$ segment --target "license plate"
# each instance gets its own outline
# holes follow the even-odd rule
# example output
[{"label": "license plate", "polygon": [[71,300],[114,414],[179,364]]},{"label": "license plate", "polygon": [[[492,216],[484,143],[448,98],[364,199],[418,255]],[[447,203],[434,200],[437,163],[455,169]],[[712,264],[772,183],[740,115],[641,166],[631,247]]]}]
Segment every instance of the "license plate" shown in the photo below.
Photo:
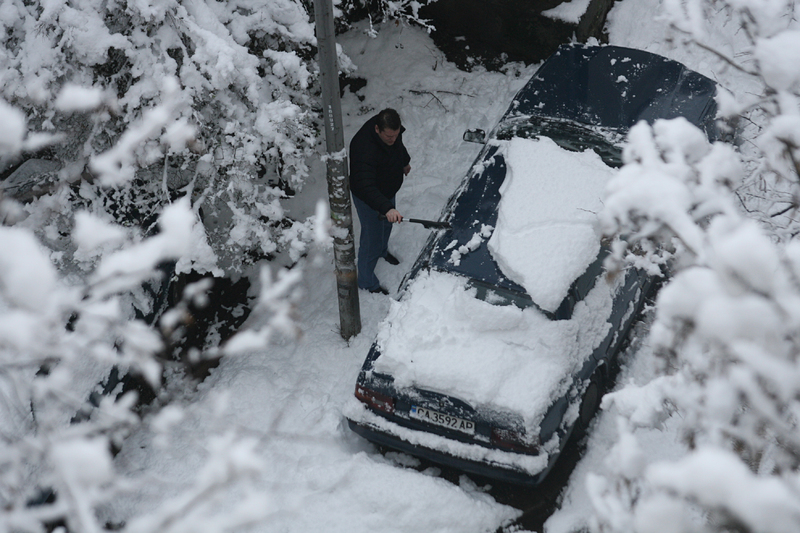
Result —
[{"label": "license plate", "polygon": [[475,424],[474,422],[428,409],[416,406],[412,406],[410,412],[411,417],[420,420],[439,426],[444,427],[472,435],[475,433]]}]

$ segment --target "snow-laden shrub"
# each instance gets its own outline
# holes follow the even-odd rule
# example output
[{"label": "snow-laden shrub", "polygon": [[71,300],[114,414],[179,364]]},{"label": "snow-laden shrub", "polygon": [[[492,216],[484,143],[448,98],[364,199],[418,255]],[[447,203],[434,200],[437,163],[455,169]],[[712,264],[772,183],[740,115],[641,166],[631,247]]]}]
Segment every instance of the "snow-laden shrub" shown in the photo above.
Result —
[{"label": "snow-laden shrub", "polygon": [[[732,123],[744,117],[738,153],[726,144],[709,145],[701,133],[682,119],[633,127],[624,153],[625,165],[609,186],[603,218],[606,234],[618,236],[614,267],[635,264],[657,272],[668,266],[674,275],[658,296],[651,340],[661,365],[659,375],[642,387],[627,386],[604,399],[604,406],[618,409],[620,435],[607,464],[612,474],[587,478],[595,513],[594,530],[605,532],[790,532],[800,530],[800,336],[800,247],[793,241],[800,190],[800,55],[800,31],[795,3],[788,0],[678,0],[665,2],[665,12],[677,34],[721,58],[743,84],[734,93],[723,90],[718,96],[720,118]],[[660,428],[669,419],[669,428],[678,428],[684,455],[671,459],[652,459],[637,439],[636,428]],[[734,39],[725,41],[707,22],[710,11],[727,15]]]},{"label": "snow-laden shrub", "polygon": [[800,33],[798,6],[793,0],[670,0],[665,3],[664,16],[674,31],[675,39],[690,47],[702,49],[718,57],[728,71],[726,77],[736,84],[723,88],[718,96],[719,118],[730,125],[741,129],[740,150],[745,163],[747,179],[736,193],[751,216],[770,226],[779,238],[792,238],[798,231],[796,220],[800,202]]},{"label": "snow-laden shrub", "polygon": [[[334,2],[337,13],[342,16],[338,21],[340,26],[346,26],[348,21],[359,20],[367,17],[371,23],[377,23],[389,20],[395,20],[417,25],[430,32],[434,29],[427,20],[420,18],[419,9],[437,0],[338,0]],[[377,35],[375,30],[371,25],[370,30],[371,35]],[[313,4],[314,0],[305,0],[306,3]]]},{"label": "snow-laden shrub", "polygon": [[76,238],[86,251],[113,244],[113,251],[104,255],[84,285],[75,286],[56,271],[48,252],[29,229],[17,227],[0,227],[0,395],[0,415],[3,444],[0,454],[0,522],[7,531],[41,531],[43,525],[67,522],[73,531],[98,531],[94,509],[120,481],[114,478],[110,452],[141,420],[134,414],[135,392],[114,399],[119,390],[100,399],[93,410],[88,400],[107,379],[112,367],[141,376],[155,389],[161,381],[161,368],[154,356],[164,347],[158,330],[130,317],[125,294],[156,274],[155,266],[161,261],[178,258],[186,249],[195,218],[186,199],[167,208],[159,219],[160,234],[136,244],[129,243],[123,228],[85,219],[81,225],[92,228]]},{"label": "snow-laden shrub", "polygon": [[[314,84],[314,28],[301,2],[291,0],[218,2],[202,0],[153,2],[129,2],[98,0],[35,2],[9,0],[0,7],[1,46],[0,59],[0,97],[24,112],[31,131],[61,135],[57,138],[28,138],[27,154],[61,162],[60,178],[66,195],[50,208],[66,214],[77,205],[103,211],[120,224],[151,226],[161,207],[179,196],[189,195],[194,209],[211,222],[207,229],[214,254],[196,268],[211,271],[219,264],[237,271],[243,250],[262,257],[276,252],[286,225],[280,200],[288,191],[301,189],[308,172],[307,160],[317,142]],[[6,161],[2,172],[13,168],[14,161]],[[169,123],[158,118],[170,114]]]},{"label": "snow-laden shrub", "polygon": [[[109,376],[137,376],[157,392],[164,376],[164,356],[190,306],[202,305],[202,285],[187,287],[183,301],[159,319],[146,287],[160,288],[165,260],[181,271],[218,271],[224,254],[237,259],[245,249],[260,257],[285,247],[292,262],[299,260],[312,240],[324,240],[313,221],[286,221],[280,201],[287,189],[300,189],[307,171],[306,160],[316,143],[312,62],[313,29],[298,2],[178,2],[54,1],[43,3],[11,0],[0,3],[0,124],[0,170],[5,178],[24,161],[57,174],[54,182],[38,182],[22,204],[9,193],[0,196],[0,392],[0,530],[40,532],[65,524],[70,531],[102,531],[123,526],[103,523],[99,513],[108,499],[135,492],[151,481],[119,477],[110,458],[127,434],[145,425],[164,433],[181,414],[179,405],[145,417],[137,408],[137,394]],[[203,530],[203,519],[185,511],[206,504],[235,479],[254,476],[262,465],[245,457],[253,444],[232,434],[209,436],[213,455],[199,471],[198,494],[178,494],[150,517],[132,517],[128,529],[165,532],[167,526]],[[297,268],[264,286],[255,309],[261,347],[274,331],[293,331],[292,304],[302,269]],[[218,524],[238,524],[242,517],[220,516]],[[242,261],[226,262],[234,270]]]},{"label": "snow-laden shrub", "polygon": [[[204,283],[197,283],[186,288],[183,300],[157,320],[134,317],[129,300],[151,282],[159,287],[160,265],[192,257],[199,220],[187,196],[165,207],[157,218],[158,232],[148,238],[91,211],[77,211],[71,235],[61,238],[70,242],[75,260],[87,262],[80,276],[56,268],[58,253],[42,245],[34,230],[21,224],[0,227],[0,483],[0,530],[37,533],[65,526],[67,531],[130,531],[207,530],[209,520],[222,531],[259,521],[269,514],[269,497],[252,486],[265,464],[252,453],[258,442],[221,423],[221,434],[208,435],[209,456],[198,469],[196,483],[145,515],[128,517],[127,523],[108,523],[101,517],[108,503],[169,480],[140,479],[119,473],[112,458],[126,437],[135,431],[152,431],[162,443],[168,443],[172,426],[182,418],[184,410],[179,404],[144,411],[137,408],[137,393],[161,388],[164,371],[163,355],[179,323],[187,321],[190,306],[203,306]],[[249,346],[263,348],[274,332],[295,333],[293,309],[302,272],[300,265],[273,280],[266,265],[262,273],[262,290],[256,303],[254,333],[243,332],[242,340],[232,337],[240,350]],[[28,137],[21,113],[7,106],[0,109],[4,116],[19,120],[5,137],[0,157],[15,158]],[[246,502],[241,509],[224,510],[212,504],[233,484],[246,487]],[[328,212],[320,206],[316,217],[303,226],[313,240],[326,244]],[[170,112],[162,109],[123,133],[122,138],[170,120]],[[2,206],[7,224],[20,214],[19,206],[5,198]],[[123,141],[111,148],[122,159],[129,158],[137,145]],[[122,375],[140,377],[142,386],[127,387],[131,382],[114,379]],[[32,211],[26,220],[47,220],[46,211]]]},{"label": "snow-laden shrub", "polygon": [[[628,260],[653,264],[670,263],[676,273],[658,296],[651,340],[660,360],[662,375],[643,387],[627,387],[603,400],[606,407],[613,404],[623,416],[610,478],[591,477],[590,489],[595,505],[598,531],[663,532],[663,517],[670,516],[670,531],[796,531],[800,525],[800,498],[794,489],[800,480],[800,441],[797,415],[800,411],[800,248],[796,243],[776,244],[758,223],[744,215],[733,192],[741,183],[744,170],[731,146],[722,144],[709,145],[701,132],[682,119],[634,126],[624,153],[625,165],[610,184],[602,218],[607,233],[622,236],[619,259],[628,244]],[[638,427],[658,428],[669,416],[674,416],[687,452],[677,461],[658,461],[649,466],[632,430]]]}]

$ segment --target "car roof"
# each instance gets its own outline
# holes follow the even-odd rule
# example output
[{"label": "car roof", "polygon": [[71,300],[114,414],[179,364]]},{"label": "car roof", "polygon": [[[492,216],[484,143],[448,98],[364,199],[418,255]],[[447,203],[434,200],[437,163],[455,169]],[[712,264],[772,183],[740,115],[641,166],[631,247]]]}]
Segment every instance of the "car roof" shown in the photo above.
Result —
[{"label": "car roof", "polygon": [[565,119],[625,131],[641,120],[651,123],[657,119],[668,119],[682,116],[705,131],[713,141],[716,137],[715,117],[716,105],[714,98],[717,88],[713,80],[689,69],[679,62],[646,51],[616,46],[562,45],[555,54],[544,62],[524,88],[520,90],[508,113],[512,115],[537,115]]}]

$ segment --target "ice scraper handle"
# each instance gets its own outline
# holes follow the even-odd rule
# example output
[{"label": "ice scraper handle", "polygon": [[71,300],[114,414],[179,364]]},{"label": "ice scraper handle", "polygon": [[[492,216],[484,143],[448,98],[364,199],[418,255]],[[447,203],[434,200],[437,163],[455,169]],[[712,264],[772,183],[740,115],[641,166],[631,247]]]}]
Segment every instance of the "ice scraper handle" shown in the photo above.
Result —
[{"label": "ice scraper handle", "polygon": [[451,224],[447,222],[426,220],[410,218],[404,219],[404,220],[409,222],[421,224],[424,228],[429,229],[451,229]]},{"label": "ice scraper handle", "polygon": [[[450,229],[451,227],[450,223],[447,222],[427,220],[411,218],[404,218],[403,221],[420,224],[427,229]],[[386,218],[385,216],[381,215],[382,220]]]}]

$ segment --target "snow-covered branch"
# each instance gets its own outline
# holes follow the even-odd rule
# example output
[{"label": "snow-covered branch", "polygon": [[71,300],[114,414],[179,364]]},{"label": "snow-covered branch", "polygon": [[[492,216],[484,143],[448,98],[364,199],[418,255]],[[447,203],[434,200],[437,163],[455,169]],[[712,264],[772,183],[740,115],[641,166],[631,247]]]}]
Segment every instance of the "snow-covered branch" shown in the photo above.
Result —
[{"label": "snow-covered branch", "polygon": [[[758,0],[696,0],[682,1],[674,0],[667,3],[665,16],[679,38],[713,54],[742,75],[742,84],[747,84],[748,90],[738,90],[735,97],[731,88],[723,88],[718,98],[720,118],[736,133],[747,140],[741,147],[750,175],[740,193],[748,210],[774,214],[778,210],[770,206],[779,203],[788,203],[779,217],[762,217],[763,222],[785,228],[782,233],[788,236],[798,233],[793,217],[800,205],[796,200],[800,186],[800,125],[797,118],[800,113],[800,31],[797,27],[798,14],[795,2],[788,0],[778,0],[766,3]],[[707,23],[712,12],[727,13],[727,24],[741,29],[736,34],[739,40],[714,39],[723,29]],[[771,189],[767,206],[761,205],[762,196],[756,193],[766,186]]]},{"label": "snow-covered branch", "polygon": [[[800,106],[800,63],[796,59],[798,29],[793,2],[769,2],[693,0],[667,2],[672,25],[696,43],[708,49],[705,9],[724,9],[739,23],[746,38],[745,49],[714,52],[760,83],[761,93],[739,102],[723,91],[718,99],[722,119],[729,119],[746,110],[761,129],[746,128],[742,137],[755,139],[753,144],[742,143],[739,154],[728,144],[708,144],[701,133],[680,119],[632,128],[624,154],[625,165],[610,186],[602,219],[606,233],[617,237],[612,265],[620,269],[629,263],[669,272],[671,279],[658,296],[651,340],[663,363],[664,374],[644,386],[624,388],[604,400],[607,407],[615,406],[621,418],[611,475],[588,480],[598,531],[656,532],[668,515],[674,531],[755,532],[794,531],[800,528],[800,497],[795,489],[800,478],[800,401],[800,247],[793,241],[780,239],[772,206],[798,195],[797,146]],[[672,415],[686,448],[683,459],[646,464],[633,429],[642,426],[660,427]],[[797,206],[795,200],[781,219],[790,234],[796,231],[791,215]],[[767,495],[768,504],[753,495]]]}]

